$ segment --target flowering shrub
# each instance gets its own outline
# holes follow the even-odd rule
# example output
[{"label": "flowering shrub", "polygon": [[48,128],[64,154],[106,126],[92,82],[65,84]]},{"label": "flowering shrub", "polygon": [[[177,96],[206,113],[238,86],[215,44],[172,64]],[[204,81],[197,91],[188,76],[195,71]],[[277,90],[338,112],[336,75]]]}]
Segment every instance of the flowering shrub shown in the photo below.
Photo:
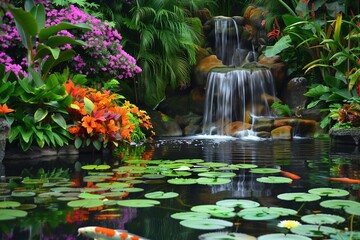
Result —
[{"label": "flowering shrub", "polygon": [[[121,35],[114,29],[110,27],[104,22],[87,14],[75,6],[71,5],[67,8],[63,8],[57,9],[52,5],[50,0],[38,0],[36,3],[44,4],[46,11],[46,18],[45,28],[59,23],[63,20],[74,24],[79,23],[85,23],[92,27],[92,31],[85,33],[74,30],[62,30],[58,35],[68,36],[74,39],[79,39],[87,43],[87,46],[78,47],[74,50],[78,53],[70,64],[70,67],[77,72],[84,74],[92,78],[99,78],[116,77],[120,79],[133,77],[136,74],[141,72],[141,69],[137,66],[134,58],[124,51],[120,43],[121,39]],[[10,12],[6,12],[2,20],[1,31],[5,33],[0,35],[0,63],[5,63],[7,71],[11,70],[17,75],[20,73],[26,76],[27,62],[25,49],[21,47],[21,39],[16,29],[14,20]],[[70,49],[74,46],[66,45],[62,49]]]},{"label": "flowering shrub", "polygon": [[131,104],[127,101],[121,107],[117,102],[117,95],[105,90],[101,91],[91,88],[87,88],[75,85],[70,79],[65,85],[67,93],[72,95],[73,100],[71,106],[68,111],[74,121],[74,125],[70,126],[68,130],[75,138],[75,145],[78,149],[82,146],[87,146],[91,143],[98,149],[109,146],[116,147],[121,142],[143,141],[146,137],[142,129],[150,130],[152,135],[152,125],[149,117],[146,112],[138,109],[135,105]]}]

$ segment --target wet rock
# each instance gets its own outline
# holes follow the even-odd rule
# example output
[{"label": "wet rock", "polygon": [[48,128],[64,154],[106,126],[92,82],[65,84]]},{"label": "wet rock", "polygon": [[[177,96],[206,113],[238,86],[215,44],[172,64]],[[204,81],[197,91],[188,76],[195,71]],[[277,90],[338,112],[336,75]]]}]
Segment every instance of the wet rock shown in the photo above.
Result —
[{"label": "wet rock", "polygon": [[359,145],[360,141],[360,128],[358,127],[354,127],[352,128],[345,129],[343,128],[331,128],[329,132],[329,135],[334,143],[337,144],[346,144]]},{"label": "wet rock", "polygon": [[276,128],[271,131],[271,135],[272,139],[277,140],[292,140],[293,136],[293,128],[290,126],[283,126]]},{"label": "wet rock", "polygon": [[297,126],[299,121],[298,119],[290,118],[281,118],[283,119],[278,119],[274,120],[274,128],[278,128],[279,127],[288,125],[294,127],[296,127]]},{"label": "wet rock", "polygon": [[259,131],[261,132],[257,132],[255,133],[257,137],[264,138],[271,138],[271,133],[266,131]]},{"label": "wet rock", "polygon": [[211,69],[224,66],[221,60],[218,59],[216,55],[210,55],[200,60],[196,66],[194,72],[195,70],[195,81],[197,86],[201,85],[205,86],[206,85],[207,77],[208,74]]},{"label": "wet rock", "polygon": [[274,119],[270,118],[254,118],[253,121],[253,126],[252,126],[254,131],[256,132],[260,132],[264,131],[269,132],[275,127],[273,127]]},{"label": "wet rock", "polygon": [[9,123],[8,122],[5,118],[0,118],[0,163],[1,163],[5,156],[5,152],[6,144],[10,131],[11,128]]},{"label": "wet rock", "polygon": [[224,134],[234,136],[236,136],[239,131],[247,130],[251,129],[251,124],[242,122],[240,121],[235,121],[237,122],[232,122],[226,125],[223,130]]},{"label": "wet rock", "polygon": [[305,109],[308,98],[304,95],[308,90],[307,85],[308,87],[308,82],[306,78],[302,77],[297,77],[299,78],[294,78],[290,80],[287,84],[286,89],[284,92],[284,103],[288,105],[288,106],[296,111],[296,109]]},{"label": "wet rock", "polygon": [[317,127],[317,123],[315,120],[311,120],[299,119],[297,127],[295,130],[295,134],[296,136],[305,137],[314,137]]},{"label": "wet rock", "polygon": [[203,24],[207,21],[212,18],[212,16],[210,10],[206,8],[202,8],[204,9],[200,9],[194,12],[193,17],[198,17],[201,21]]},{"label": "wet rock", "polygon": [[271,72],[274,79],[276,89],[279,90],[280,90],[283,85],[283,82],[285,78],[286,74],[286,67],[284,63],[280,61],[280,58],[278,57],[265,57],[258,61],[258,63],[266,66]]},{"label": "wet rock", "polygon": [[234,16],[231,18],[233,18],[237,25],[242,26],[245,24],[245,18],[242,16]]}]

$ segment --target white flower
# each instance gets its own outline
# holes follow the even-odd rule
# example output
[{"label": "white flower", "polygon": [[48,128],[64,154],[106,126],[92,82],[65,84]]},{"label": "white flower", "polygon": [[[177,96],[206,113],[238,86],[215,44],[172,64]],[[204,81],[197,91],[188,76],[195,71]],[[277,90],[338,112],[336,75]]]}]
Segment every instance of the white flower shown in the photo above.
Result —
[{"label": "white flower", "polygon": [[289,229],[297,227],[297,226],[301,225],[301,223],[297,221],[293,220],[284,220],[282,221],[276,226],[281,227]]}]

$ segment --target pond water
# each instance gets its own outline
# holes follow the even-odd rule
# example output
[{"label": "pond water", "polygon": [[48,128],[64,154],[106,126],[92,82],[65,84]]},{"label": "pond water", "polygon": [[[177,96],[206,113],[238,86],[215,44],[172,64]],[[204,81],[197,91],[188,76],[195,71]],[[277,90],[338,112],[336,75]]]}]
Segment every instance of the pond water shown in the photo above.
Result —
[{"label": "pond water", "polygon": [[[7,201],[16,201],[32,209],[26,209],[27,216],[14,219],[0,221],[1,240],[16,239],[89,239],[76,233],[78,228],[86,226],[101,226],[114,229],[125,229],[129,232],[154,240],[197,240],[198,236],[209,232],[224,231],[243,233],[257,237],[269,233],[286,233],[283,228],[276,227],[280,220],[299,220],[302,215],[317,213],[329,213],[344,216],[345,222],[330,226],[340,230],[347,228],[360,231],[360,219],[356,215],[350,227],[350,215],[336,209],[328,211],[319,205],[320,201],[304,202],[287,201],[276,198],[279,194],[295,192],[305,193],[311,188],[333,188],[346,190],[351,194],[340,198],[360,202],[360,184],[353,184],[331,181],[327,178],[334,177],[360,179],[360,155],[357,147],[331,144],[328,139],[295,139],[291,141],[257,141],[213,136],[209,138],[176,138],[158,139],[151,144],[131,148],[119,154],[123,160],[113,156],[86,154],[53,160],[45,158],[29,161],[27,165],[8,161],[4,162],[6,168],[7,182],[9,182],[9,176],[17,176],[23,168],[33,172],[42,167],[47,174],[52,169],[69,169],[70,178],[75,179],[81,187],[90,184],[78,179],[89,175],[89,170],[79,170],[79,166],[107,164],[116,169],[123,165],[124,161],[136,163],[137,159],[158,160],[201,159],[205,162],[216,162],[246,166],[255,165],[259,168],[280,168],[284,171],[299,175],[300,179],[280,184],[260,182],[256,180],[266,174],[252,173],[250,168],[240,168],[220,171],[233,172],[237,175],[228,183],[212,185],[204,184],[178,185],[166,183],[172,177],[158,178],[153,177],[139,178],[142,182],[134,182],[134,187],[145,189],[140,192],[131,192],[122,199],[144,199],[144,194],[158,191],[179,193],[178,197],[166,199],[155,199],[161,203],[152,207],[124,207],[117,205],[111,205],[90,209],[68,207],[66,199],[58,200],[53,195],[50,200],[45,198],[5,197],[4,189],[15,190],[10,186],[2,185],[0,195]],[[255,201],[263,207],[277,207],[290,208],[300,212],[294,216],[284,216],[269,220],[246,220],[238,216],[226,219],[222,219],[233,223],[233,227],[228,227],[223,230],[202,230],[189,228],[181,225],[180,221],[170,216],[175,213],[190,211],[193,206],[202,205],[212,205],[223,199],[243,199]],[[50,190],[40,189],[28,183],[25,191],[33,191],[37,194]],[[137,163],[136,167],[146,167],[152,164]],[[270,175],[277,176],[284,176],[280,173]],[[189,178],[199,174],[194,172]],[[18,192],[24,188],[17,186]],[[212,172],[218,167],[211,167]],[[330,199],[325,196],[322,200]],[[315,239],[329,239],[325,237]]]}]

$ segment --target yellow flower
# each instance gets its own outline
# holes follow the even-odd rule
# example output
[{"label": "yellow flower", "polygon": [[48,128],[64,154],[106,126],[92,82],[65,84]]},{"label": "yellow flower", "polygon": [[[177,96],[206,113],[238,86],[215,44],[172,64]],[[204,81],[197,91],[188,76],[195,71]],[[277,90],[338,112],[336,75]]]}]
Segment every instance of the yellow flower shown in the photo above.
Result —
[{"label": "yellow flower", "polygon": [[282,221],[276,226],[281,227],[289,229],[297,227],[297,226],[301,225],[301,223],[297,221],[293,220],[284,220]]}]

